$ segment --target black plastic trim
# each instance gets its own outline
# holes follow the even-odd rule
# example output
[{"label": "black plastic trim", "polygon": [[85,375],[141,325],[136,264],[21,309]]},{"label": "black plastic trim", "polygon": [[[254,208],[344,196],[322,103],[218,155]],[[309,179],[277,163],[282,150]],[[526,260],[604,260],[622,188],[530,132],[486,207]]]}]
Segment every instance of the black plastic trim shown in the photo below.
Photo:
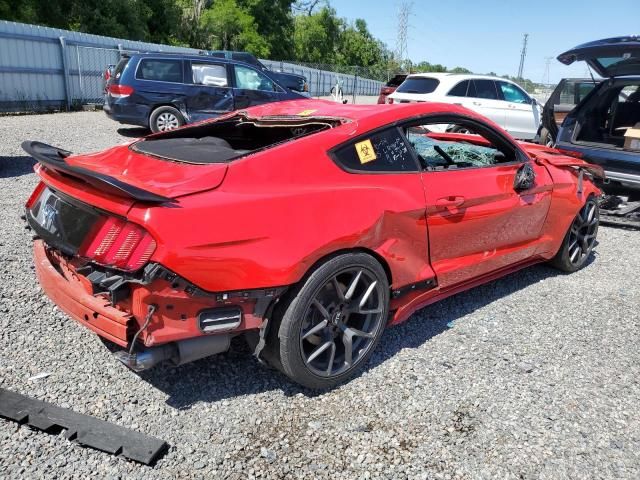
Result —
[{"label": "black plastic trim", "polygon": [[62,430],[66,430],[65,437],[82,445],[115,455],[120,455],[134,461],[148,465],[152,465],[167,449],[168,445],[165,441],[89,416],[66,409],[7,390],[0,388],[0,416],[51,434],[57,434]]}]

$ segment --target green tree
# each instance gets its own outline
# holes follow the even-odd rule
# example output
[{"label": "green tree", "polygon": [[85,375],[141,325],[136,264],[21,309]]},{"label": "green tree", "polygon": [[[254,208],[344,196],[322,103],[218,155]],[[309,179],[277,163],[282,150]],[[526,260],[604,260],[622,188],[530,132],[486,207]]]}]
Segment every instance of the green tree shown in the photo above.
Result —
[{"label": "green tree", "polygon": [[268,57],[270,52],[269,44],[258,32],[254,18],[244,9],[239,7],[236,0],[216,0],[210,8],[206,9],[202,15],[201,22],[209,34],[207,45],[215,49],[234,50],[246,50],[260,57]]},{"label": "green tree", "polygon": [[290,60],[294,58],[294,53],[293,34],[294,28],[292,10],[293,0],[238,0],[238,4],[250,14],[254,19],[258,34],[263,37],[269,46],[270,56],[269,58],[273,60]]},{"label": "green tree", "polygon": [[335,63],[336,59],[336,51],[340,41],[340,36],[342,23],[336,16],[335,12],[332,8],[324,7],[317,12],[310,15],[297,15],[294,20],[294,39],[295,59],[300,61],[318,63]]}]

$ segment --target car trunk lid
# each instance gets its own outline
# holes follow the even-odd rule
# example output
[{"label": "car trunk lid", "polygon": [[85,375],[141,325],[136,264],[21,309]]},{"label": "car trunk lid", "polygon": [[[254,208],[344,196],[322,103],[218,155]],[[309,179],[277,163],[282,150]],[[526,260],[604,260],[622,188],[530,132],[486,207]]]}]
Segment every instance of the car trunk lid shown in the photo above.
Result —
[{"label": "car trunk lid", "polygon": [[569,65],[576,61],[586,61],[588,65],[602,77],[611,77],[629,75],[640,75],[640,36],[624,36],[594,41],[580,45],[559,55],[557,59],[565,65]]},{"label": "car trunk lid", "polygon": [[159,158],[134,151],[127,145],[120,145],[99,153],[79,155],[37,142],[24,142],[22,147],[48,170],[55,171],[60,182],[60,177],[71,177],[73,181],[87,184],[95,189],[130,200],[148,203],[159,203],[170,202],[178,197],[216,188],[222,183],[228,166],[223,163],[199,164],[182,163]]}]

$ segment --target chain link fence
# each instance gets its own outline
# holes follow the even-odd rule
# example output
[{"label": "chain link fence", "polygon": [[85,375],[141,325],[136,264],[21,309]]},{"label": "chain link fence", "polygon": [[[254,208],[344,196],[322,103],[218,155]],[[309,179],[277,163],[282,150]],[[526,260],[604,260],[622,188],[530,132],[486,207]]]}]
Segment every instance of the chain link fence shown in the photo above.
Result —
[{"label": "chain link fence", "polygon": [[[381,88],[387,80],[393,77],[397,72],[378,68],[278,61],[260,60],[268,69],[278,72],[291,73],[304,76],[307,80],[310,96],[317,98],[324,98],[332,100],[346,100],[350,103],[375,103]],[[69,85],[72,107],[78,108],[82,105],[92,104],[100,105],[104,102],[105,70],[111,65],[117,64],[124,50],[74,45],[65,48],[65,59],[69,73]],[[516,81],[542,105],[546,102],[556,85],[534,84]]]},{"label": "chain link fence", "polygon": [[94,104],[98,105],[104,103],[104,93],[105,83],[104,74],[108,66],[117,64],[122,53],[117,49],[113,49],[72,45],[65,50],[65,59],[69,73],[69,87],[72,106],[77,108],[81,105]]}]

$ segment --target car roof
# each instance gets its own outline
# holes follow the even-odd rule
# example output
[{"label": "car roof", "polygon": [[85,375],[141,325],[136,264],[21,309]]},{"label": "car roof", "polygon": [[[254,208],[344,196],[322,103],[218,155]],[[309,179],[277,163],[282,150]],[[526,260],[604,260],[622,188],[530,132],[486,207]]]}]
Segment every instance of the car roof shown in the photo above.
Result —
[{"label": "car roof", "polygon": [[356,134],[361,133],[415,117],[432,114],[454,113],[477,119],[495,126],[491,121],[466,108],[456,105],[446,103],[430,102],[395,104],[377,104],[365,105],[341,104],[327,100],[301,99],[265,104],[249,108],[245,110],[248,116],[256,118],[272,117],[297,118],[341,119],[355,124]]},{"label": "car roof", "polygon": [[410,74],[407,78],[435,78],[441,80],[441,81],[445,79],[453,81],[459,81],[473,79],[482,79],[495,80],[506,81],[511,83],[515,83],[513,81],[506,78],[488,75],[476,74],[451,73],[447,72],[423,72],[421,73]]},{"label": "car roof", "polygon": [[248,65],[254,68],[257,66],[252,64],[238,60],[229,59],[224,57],[217,57],[205,54],[187,54],[183,53],[161,52],[153,53],[155,52],[142,52],[138,53],[131,53],[126,56],[133,57],[135,56],[143,58],[175,59],[200,60],[198,61],[209,60],[219,63],[223,63]]}]

